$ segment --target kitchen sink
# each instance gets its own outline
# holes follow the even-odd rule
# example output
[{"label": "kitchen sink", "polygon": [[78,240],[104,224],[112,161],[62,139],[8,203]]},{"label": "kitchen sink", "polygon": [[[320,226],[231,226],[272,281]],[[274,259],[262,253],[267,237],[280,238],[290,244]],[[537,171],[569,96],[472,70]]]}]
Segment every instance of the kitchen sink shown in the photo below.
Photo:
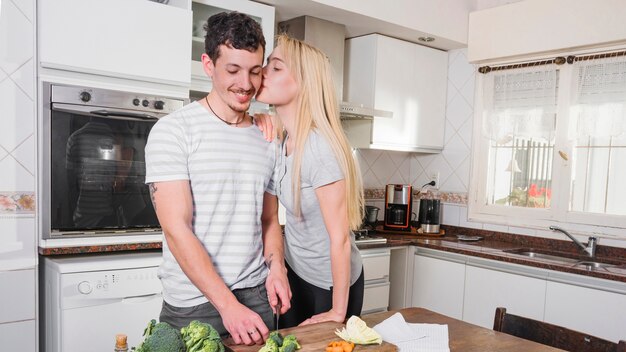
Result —
[{"label": "kitchen sink", "polygon": [[545,249],[525,248],[517,248],[515,249],[504,250],[503,252],[522,256],[529,258],[542,259],[582,268],[589,270],[602,269],[620,266],[624,263],[599,261],[598,258],[591,258],[578,255]]},{"label": "kitchen sink", "polygon": [[504,250],[504,252],[518,255],[536,259],[542,259],[546,260],[555,261],[568,264],[573,264],[579,262],[580,259],[576,258],[573,258],[566,253],[562,253],[560,252],[547,250],[527,248],[516,248],[518,249]]},{"label": "kitchen sink", "polygon": [[576,266],[580,266],[585,268],[588,270],[600,269],[607,268],[616,267],[617,265],[605,263],[594,261],[580,261],[576,263]]}]

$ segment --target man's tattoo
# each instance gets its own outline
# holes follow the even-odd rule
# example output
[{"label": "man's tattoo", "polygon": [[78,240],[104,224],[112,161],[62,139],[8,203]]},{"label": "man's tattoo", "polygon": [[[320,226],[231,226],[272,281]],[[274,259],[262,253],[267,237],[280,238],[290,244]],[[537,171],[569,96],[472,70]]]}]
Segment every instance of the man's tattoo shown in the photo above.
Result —
[{"label": "man's tattoo", "polygon": [[266,266],[269,268],[267,269],[271,269],[272,260],[274,255],[275,254],[271,253],[268,256],[267,260],[266,258]]},{"label": "man's tattoo", "polygon": [[154,194],[157,190],[157,187],[155,183],[150,183],[149,186],[150,195],[153,206],[156,211],[156,207],[157,208],[155,199]]}]

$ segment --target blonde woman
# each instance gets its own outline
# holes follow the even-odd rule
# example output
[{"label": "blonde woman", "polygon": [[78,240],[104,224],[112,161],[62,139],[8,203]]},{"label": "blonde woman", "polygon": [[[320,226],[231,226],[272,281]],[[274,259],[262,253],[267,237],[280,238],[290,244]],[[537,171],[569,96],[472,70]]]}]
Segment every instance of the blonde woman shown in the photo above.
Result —
[{"label": "blonde woman", "polygon": [[288,277],[292,294],[291,309],[281,317],[281,328],[327,321],[343,322],[347,317],[360,314],[363,300],[363,272],[360,254],[350,232],[361,225],[363,202],[363,193],[358,169],[339,120],[339,111],[330,66],[327,58],[323,52],[301,41],[282,35],[277,37],[277,44],[263,70],[263,82],[256,99],[274,106],[278,119],[274,122],[284,131],[278,139],[282,147],[277,168],[273,177],[277,195],[287,212],[287,221],[285,229],[285,258],[288,265]]}]

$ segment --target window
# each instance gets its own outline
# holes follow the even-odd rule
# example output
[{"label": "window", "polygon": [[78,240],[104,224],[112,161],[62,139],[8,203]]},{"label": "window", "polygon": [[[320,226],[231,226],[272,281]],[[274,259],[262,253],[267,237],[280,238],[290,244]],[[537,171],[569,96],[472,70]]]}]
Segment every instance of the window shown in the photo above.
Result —
[{"label": "window", "polygon": [[617,56],[599,59],[588,57],[578,58],[562,65],[552,64],[494,71],[478,76],[477,97],[475,108],[475,144],[469,210],[470,217],[477,220],[503,223],[516,226],[536,225],[542,227],[555,222],[579,223],[618,227],[626,227],[626,187],[621,184],[626,178],[626,56]]}]

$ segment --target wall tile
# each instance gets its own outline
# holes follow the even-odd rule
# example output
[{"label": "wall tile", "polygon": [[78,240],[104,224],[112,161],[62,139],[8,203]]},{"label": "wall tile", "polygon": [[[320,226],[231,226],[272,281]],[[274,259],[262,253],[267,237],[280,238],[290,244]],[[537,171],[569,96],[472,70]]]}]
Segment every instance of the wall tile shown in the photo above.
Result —
[{"label": "wall tile", "polygon": [[0,161],[0,191],[10,191],[33,192],[35,191],[35,179],[33,174],[32,174],[12,156],[10,155]]},{"label": "wall tile", "polygon": [[11,79],[5,79],[0,85],[0,116],[3,116],[2,123],[2,128],[0,128],[0,143],[6,150],[10,152],[18,145],[23,142],[26,138],[34,133],[34,128],[35,114],[33,102]]},{"label": "wall tile", "polygon": [[35,136],[34,134],[30,136],[11,153],[15,158],[27,171],[33,175],[35,175],[35,164],[36,160],[35,141]]},{"label": "wall tile", "polygon": [[441,208],[441,213],[442,224],[446,225],[457,226],[459,225],[459,219],[460,213],[459,206],[447,204],[443,204]]},{"label": "wall tile", "polygon": [[35,7],[35,2],[32,0],[11,0],[14,4],[31,23],[32,23],[35,17],[34,9]]},{"label": "wall tile", "polygon": [[1,82],[5,79],[7,78],[7,74],[0,68],[0,82]]},{"label": "wall tile", "polygon": [[11,75],[11,79],[27,94],[30,99],[34,101],[35,96],[34,81],[34,65],[32,59],[28,61],[12,74]]}]

